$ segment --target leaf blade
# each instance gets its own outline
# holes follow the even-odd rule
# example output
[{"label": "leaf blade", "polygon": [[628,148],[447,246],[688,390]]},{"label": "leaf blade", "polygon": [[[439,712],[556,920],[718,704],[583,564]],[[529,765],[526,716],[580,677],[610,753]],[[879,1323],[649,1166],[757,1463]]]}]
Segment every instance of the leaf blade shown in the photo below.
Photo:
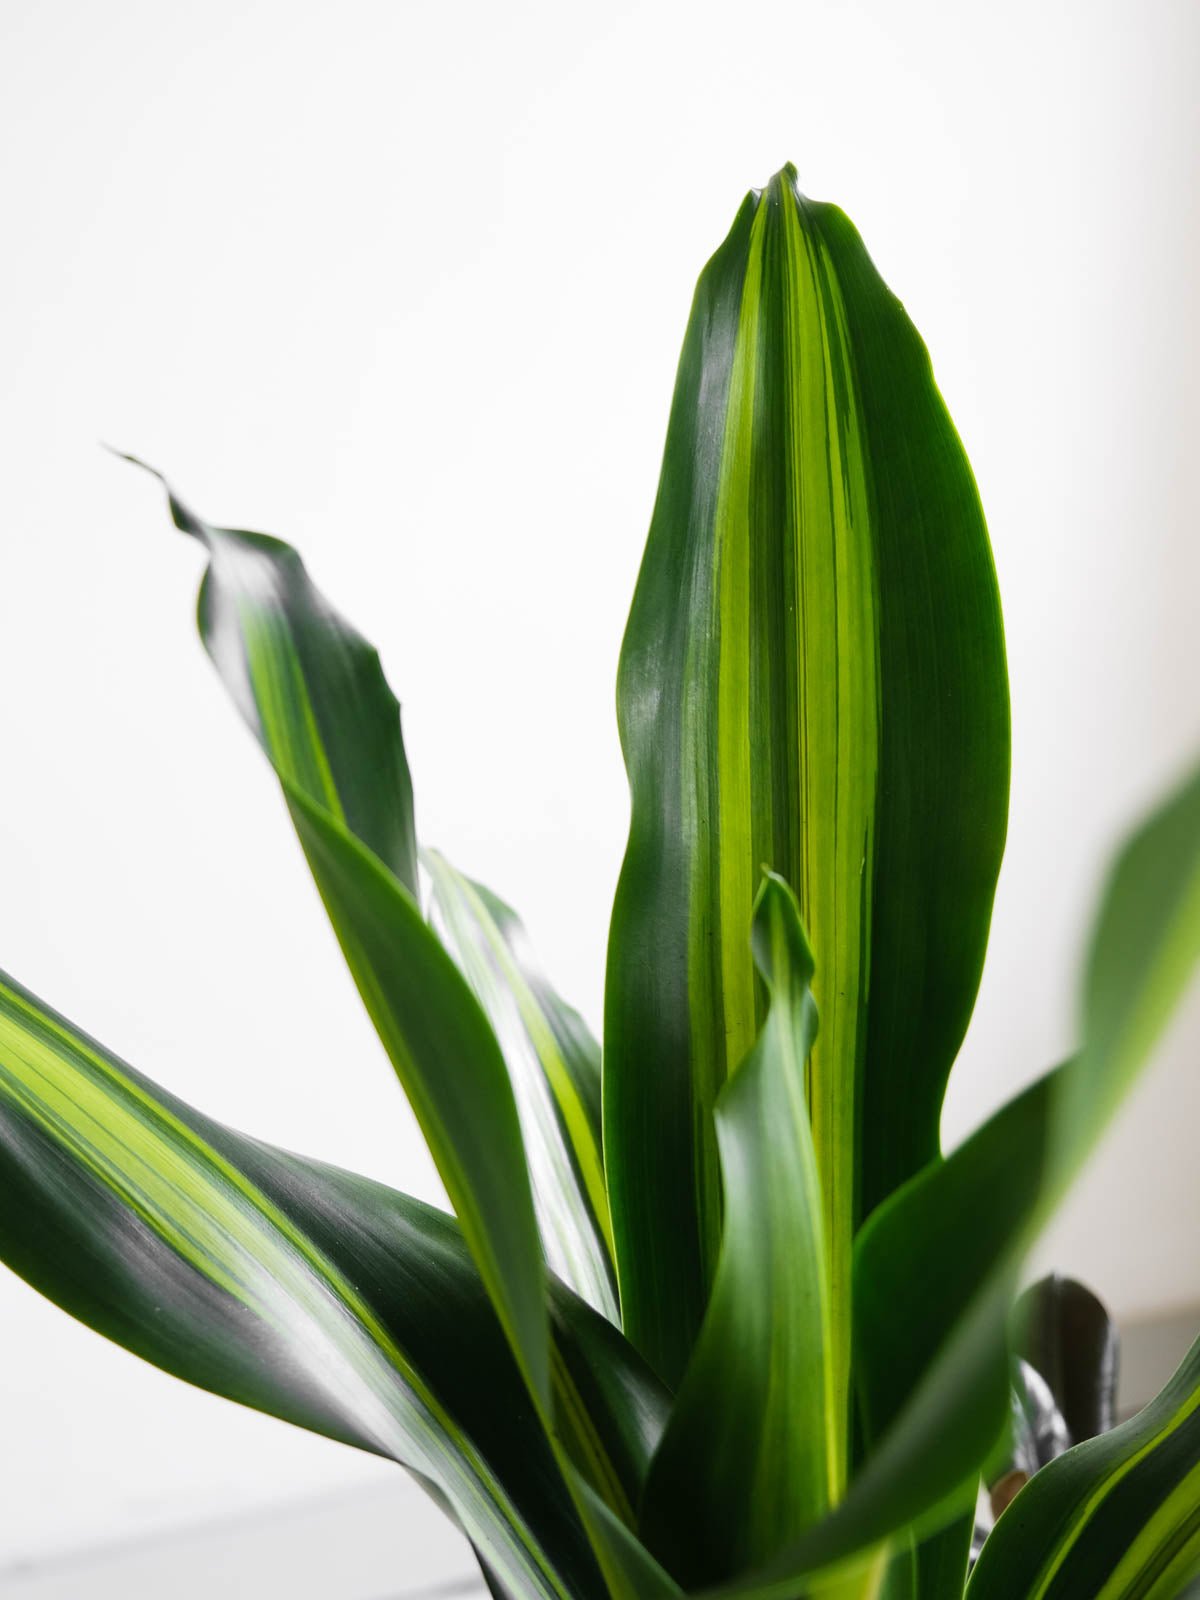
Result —
[{"label": "leaf blade", "polygon": [[726,1201],[722,1252],[705,1322],[649,1476],[642,1514],[642,1537],[685,1588],[723,1580],[769,1556],[821,1516],[838,1490],[840,1438],[832,1398],[830,1307],[820,1184],[804,1092],[805,1072],[818,1024],[810,987],[814,969],[794,895],[781,878],[766,874],[756,904],[752,935],[758,964],[771,993],[771,1009],[755,1047],[722,1089],[715,1109]]},{"label": "leaf blade", "polygon": [[448,1499],[465,1528],[519,1592],[565,1600],[577,1584],[598,1598],[604,1591],[504,1335],[452,1218],[367,1180],[286,1154],[218,1126],[152,1085],[9,979],[1,980],[0,1000],[0,1256],[32,1284],[89,1325],[189,1382],[403,1463]]},{"label": "leaf blade", "polygon": [[1122,1426],[1068,1450],[1035,1475],[996,1522],[973,1573],[968,1592],[971,1600],[1019,1594],[1026,1600],[1088,1593],[1100,1600],[1170,1600],[1189,1579],[1200,1573],[1200,1340],[1161,1393],[1143,1411]]},{"label": "leaf blade", "polygon": [[[909,1524],[928,1534],[965,1511],[974,1493],[974,1473],[1003,1427],[1009,1401],[1006,1327],[1022,1259],[1141,1068],[1200,959],[1200,768],[1188,776],[1130,835],[1108,875],[1090,942],[1083,983],[1085,1038],[1079,1054],[1014,1098],[958,1149],[911,1180],[866,1223],[856,1247],[856,1314],[865,1422],[873,1447],[842,1504],[779,1557],[719,1592],[730,1600],[788,1600],[799,1581],[884,1542]],[[1145,893],[1146,885],[1169,884],[1170,894]],[[1092,979],[1099,970],[1107,975],[1102,997]],[[1138,958],[1122,964],[1115,953],[1133,950]]]},{"label": "leaf blade", "polygon": [[[972,476],[931,378],[925,350],[841,214],[801,197],[789,168],[743,204],[729,236],[702,274],[684,343],[654,517],[622,652],[618,711],[633,803],[629,842],[613,914],[606,1005],[605,1133],[623,1305],[630,1333],[669,1382],[678,1382],[699,1327],[720,1243],[720,1198],[710,1110],[731,1067],[752,1047],[765,1004],[743,939],[761,862],[795,885],[823,975],[816,999],[825,1020],[810,1072],[810,1106],[825,1191],[833,1299],[848,1305],[851,1237],[862,1214],[937,1151],[937,1116],[946,1077],[976,991],[1007,810],[1007,695],[995,578]],[[840,1352],[838,1385],[848,1409],[849,1351]],[[665,1260],[658,1238],[680,1240],[677,1261]],[[895,1130],[887,1142],[870,1132],[883,1116]],[[886,381],[889,365],[903,372],[903,395]]]},{"label": "leaf blade", "polygon": [[600,1120],[600,1050],[580,1016],[557,996],[533,960],[524,929],[513,911],[488,890],[459,873],[438,851],[421,854],[432,883],[431,920],[473,989],[490,1022],[505,1057],[518,1108],[544,1250],[550,1269],[614,1322],[618,1319]]},{"label": "leaf blade", "polygon": [[201,637],[222,682],[274,768],[298,834],[359,989],[410,1101],[487,1287],[543,1414],[551,1414],[543,1264],[515,1104],[499,1048],[471,991],[420,916],[411,782],[400,730],[398,704],[383,676],[376,651],[323,599],[292,546],[269,536],[211,525],[192,512],[154,469],[145,468],[164,486],[175,525],[199,541],[210,555],[197,609]]}]

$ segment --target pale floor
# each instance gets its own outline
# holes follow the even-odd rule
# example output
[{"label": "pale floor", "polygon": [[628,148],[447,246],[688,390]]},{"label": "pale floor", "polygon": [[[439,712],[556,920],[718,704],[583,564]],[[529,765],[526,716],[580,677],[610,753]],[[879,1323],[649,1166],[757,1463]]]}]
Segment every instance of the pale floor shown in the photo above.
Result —
[{"label": "pale floor", "polygon": [[[0,1570],[0,1600],[204,1600],[260,1600],[263,1595],[287,1594],[289,1600],[482,1600],[486,1593],[466,1541],[399,1470],[393,1485],[297,1502],[271,1511],[168,1531],[143,1540],[79,1550],[69,1555]],[[1200,1307],[1128,1326],[1122,1336],[1121,1412],[1130,1414],[1152,1396],[1182,1358],[1200,1326]]]}]

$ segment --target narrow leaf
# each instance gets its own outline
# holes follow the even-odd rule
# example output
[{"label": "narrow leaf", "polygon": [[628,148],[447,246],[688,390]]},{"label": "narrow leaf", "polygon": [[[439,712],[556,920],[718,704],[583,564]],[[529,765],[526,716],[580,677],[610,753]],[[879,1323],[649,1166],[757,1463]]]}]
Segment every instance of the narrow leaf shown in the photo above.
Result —
[{"label": "narrow leaf", "polygon": [[[603,1595],[604,1589],[522,1378],[453,1218],[365,1179],[292,1156],[222,1128],[158,1089],[7,978],[0,981],[0,1258],[73,1315],[157,1365],[199,1386],[406,1464],[446,1504],[513,1593],[544,1600]],[[595,1315],[574,1301],[576,1320]]]},{"label": "narrow leaf", "polygon": [[856,1251],[856,1329],[864,1419],[872,1450],[840,1507],[776,1559],[722,1592],[749,1600],[790,1600],[805,1578],[914,1524],[927,1533],[965,1513],[978,1467],[1003,1428],[1009,1402],[1006,1326],[1023,1257],[1142,1066],[1200,959],[1200,776],[1197,770],[1135,832],[1118,856],[1101,902],[1085,970],[1082,1047],[1078,1055],[1016,1097],[946,1159],[933,1163],[880,1208],[861,1232]]},{"label": "narrow leaf", "polygon": [[1102,1302],[1081,1283],[1052,1273],[1023,1292],[1014,1317],[1016,1353],[1045,1380],[1073,1444],[1111,1430],[1116,1420],[1119,1342],[1116,1327]]},{"label": "narrow leaf", "polygon": [[411,893],[417,894],[417,849],[411,780],[401,734],[400,707],[384,677],[377,653],[315,588],[296,549],[265,534],[208,525],[175,495],[160,473],[130,455],[121,457],[148,471],[163,484],[174,523],[204,546],[210,560],[197,603],[201,639],[235,705],[283,781],[335,816],[381,860]]},{"label": "narrow leaf", "polygon": [[293,820],[342,949],[375,1027],[407,1093],[485,1283],[536,1398],[548,1405],[549,1377],[543,1266],[516,1109],[502,1056],[489,1025],[460,972],[422,918],[415,901],[382,864],[328,814],[285,785]]},{"label": "narrow leaf", "polygon": [[496,1034],[512,1080],[533,1187],[535,1209],[546,1258],[552,1270],[613,1321],[618,1317],[600,1129],[600,1050],[579,1013],[560,1000],[534,961],[525,930],[514,912],[487,889],[458,873],[441,854],[429,850],[422,856],[432,882],[431,920],[468,979]]},{"label": "narrow leaf", "polygon": [[830,1309],[821,1195],[804,1092],[807,1061],[818,1029],[810,986],[814,969],[794,896],[781,878],[766,876],[754,912],[753,943],[758,965],[772,997],[761,1038],[717,1098],[716,1119],[725,1194],[724,1238],[715,1284],[701,1335],[649,1478],[641,1522],[647,1544],[686,1587],[724,1579],[769,1556],[822,1515],[836,1489],[840,1440],[830,1390]]},{"label": "narrow leaf", "polygon": [[556,1402],[557,1432],[575,1466],[630,1527],[635,1526],[652,1457],[661,1442],[674,1399],[619,1331],[585,1302],[552,1280],[550,1297],[552,1376]]},{"label": "narrow leaf", "polygon": [[411,789],[395,701],[383,678],[376,654],[331,608],[309,580],[297,553],[277,538],[209,525],[166,489],[175,525],[197,539],[210,553],[198,608],[201,636],[223,682],[275,769],[307,858],[360,992],[411,1103],[486,1286],[544,1416],[550,1404],[543,1266],[518,1118],[503,1059],[479,1004],[419,911]]},{"label": "narrow leaf", "polygon": [[[680,1380],[703,1315],[721,1240],[718,1160],[710,1113],[726,1077],[753,1046],[767,1003],[744,939],[762,862],[793,884],[820,964],[815,995],[823,1020],[807,1089],[825,1206],[831,1296],[841,1325],[848,1323],[852,1236],[861,1216],[937,1153],[940,1101],[976,992],[1007,815],[1008,707],[1001,625],[991,556],[971,472],[933,381],[925,348],[840,211],[804,199],[789,168],[746,199],[725,242],[701,275],[682,353],[653,522],[622,652],[617,702],[632,799],[631,829],[610,934],[605,1033],[605,1144],[626,1330],[669,1383]],[[848,1431],[849,1345],[832,1352],[842,1431]]]},{"label": "narrow leaf", "polygon": [[969,1585],[969,1600],[1065,1600],[1085,1594],[1095,1600],[1175,1600],[1190,1579],[1200,1575],[1200,1344],[1199,1340],[1158,1398],[1126,1424],[1068,1450],[1031,1479],[1000,1518],[985,1544]]}]

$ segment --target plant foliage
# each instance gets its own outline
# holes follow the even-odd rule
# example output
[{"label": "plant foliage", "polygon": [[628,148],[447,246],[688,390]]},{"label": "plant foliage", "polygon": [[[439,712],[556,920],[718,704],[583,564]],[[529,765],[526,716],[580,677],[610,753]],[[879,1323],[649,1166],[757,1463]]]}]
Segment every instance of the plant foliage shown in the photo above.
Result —
[{"label": "plant foliage", "polygon": [[[154,1085],[9,979],[0,982],[0,1257],[77,1318],[188,1381],[404,1464],[468,1534],[494,1594],[513,1600],[646,1600],[689,1593],[720,1600],[938,1600],[963,1595],[977,1486],[1011,1419],[1009,1318],[1029,1247],[1149,1056],[1200,955],[1200,773],[1186,780],[1129,836],[1108,878],[1086,954],[1078,1047],[946,1156],[938,1142],[942,1099],[980,978],[1008,811],[1008,697],[999,597],[977,488],[918,335],[840,210],[804,198],[789,167],[747,198],[699,282],[681,358],[657,501],[619,666],[618,710],[633,807],[609,939],[604,1050],[540,972],[515,912],[419,841],[397,705],[373,650],[318,592],[291,546],[259,534],[209,526],[168,490],[173,521],[206,550],[199,631],[224,686],[268,758],[348,965],[432,1152],[455,1215],[220,1127]],[[1002,1515],[970,1577],[969,1600],[1169,1600],[1200,1571],[1200,1346],[1147,1411],[1112,1432],[1100,1398],[1111,1331],[1086,1297],[1049,1285],[1017,1340],[1042,1385],[1021,1414],[1049,1460]],[[1058,1358],[1079,1345],[1085,1365],[1073,1376]],[[1033,1427],[1056,1404],[1062,1436]]]}]

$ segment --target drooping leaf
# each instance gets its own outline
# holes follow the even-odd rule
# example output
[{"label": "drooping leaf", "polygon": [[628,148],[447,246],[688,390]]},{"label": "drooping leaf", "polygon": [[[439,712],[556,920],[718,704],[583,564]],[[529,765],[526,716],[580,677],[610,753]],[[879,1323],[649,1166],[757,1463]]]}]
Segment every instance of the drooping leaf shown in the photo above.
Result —
[{"label": "drooping leaf", "polygon": [[1023,1292],[1014,1317],[1016,1353],[1046,1381],[1065,1423],[1071,1443],[1080,1443],[1112,1428],[1115,1422],[1119,1350],[1117,1329],[1102,1302],[1082,1284],[1058,1274],[1050,1274]]},{"label": "drooping leaf", "polygon": [[618,1317],[600,1126],[600,1050],[580,1015],[558,997],[534,961],[523,926],[512,910],[488,890],[457,872],[440,853],[429,851],[422,856],[432,882],[431,920],[471,984],[492,1026],[505,1057],[518,1108],[543,1247],[551,1269],[614,1322]]},{"label": "drooping leaf", "polygon": [[[824,1522],[794,1542],[782,1555],[721,1592],[747,1600],[791,1600],[804,1579],[911,1526],[929,1533],[969,1509],[979,1465],[1002,1430],[1009,1401],[1006,1326],[1023,1257],[1142,1066],[1200,959],[1200,774],[1197,770],[1136,830],[1119,854],[1102,898],[1085,969],[1081,1049],[1077,1056],[1015,1097],[947,1158],[933,1163],[882,1206],[863,1228],[856,1247],[856,1346],[869,1454],[844,1500]],[[1142,874],[1169,892],[1146,893]]]},{"label": "drooping leaf", "polygon": [[362,998],[410,1100],[482,1277],[538,1402],[548,1414],[549,1390],[544,1271],[515,1102],[499,1048],[472,991],[421,916],[418,904],[411,789],[395,700],[383,679],[377,656],[313,587],[295,550],[275,538],[209,525],[166,488],[175,525],[197,539],[210,554],[198,608],[201,636],[226,688],[276,770],[296,830]]},{"label": "drooping leaf", "polygon": [[[834,1324],[847,1327],[852,1233],[862,1215],[936,1154],[943,1087],[974,1002],[1007,817],[1008,707],[1001,624],[991,556],[971,471],[934,384],[925,348],[841,212],[804,199],[789,168],[746,199],[725,242],[702,273],[684,343],[654,517],[622,652],[617,696],[632,799],[631,831],[610,933],[605,1030],[605,1141],[623,1312],[628,1333],[671,1384],[681,1378],[705,1308],[721,1240],[719,1169],[710,1113],[727,1075],[752,1047],[766,1006],[744,935],[763,862],[794,885],[819,963],[816,994],[823,1028],[810,1068],[808,1099],[825,1200]],[[839,1410],[847,1411],[850,1343],[843,1337],[833,1353]]]},{"label": "drooping leaf", "polygon": [[1159,1396],[1130,1422],[1068,1450],[1031,1479],[999,1519],[984,1547],[969,1584],[968,1600],[1068,1600],[1087,1595],[1090,1600],[1176,1600],[1190,1580],[1200,1575],[1200,1340]]},{"label": "drooping leaf", "polygon": [[724,1239],[706,1319],[648,1481],[641,1526],[648,1546],[686,1587],[722,1580],[769,1556],[821,1516],[835,1491],[840,1436],[831,1396],[829,1294],[821,1195],[805,1098],[806,1066],[818,1029],[811,989],[814,967],[793,893],[780,877],[767,875],[753,913],[753,948],[772,1002],[758,1043],[722,1088],[715,1111],[725,1194]]},{"label": "drooping leaf", "polygon": [[159,473],[130,455],[122,458],[149,471],[164,487],[175,526],[195,538],[209,555],[209,565],[200,590],[197,619],[202,642],[241,715],[282,780],[337,817],[415,895],[417,891],[417,849],[411,780],[402,738],[399,705],[384,676],[378,654],[314,587],[298,551],[281,540],[258,533],[214,526],[201,520],[177,497]]},{"label": "drooping leaf", "polygon": [[[103,1334],[191,1383],[406,1464],[443,1501],[514,1594],[546,1600],[605,1595],[603,1585],[520,1372],[454,1219],[374,1182],[284,1153],[218,1126],[151,1084],[8,979],[0,980],[0,1258],[47,1296]],[[623,1360],[617,1332],[561,1288],[568,1311],[555,1320],[564,1363],[601,1360],[594,1345],[575,1355],[576,1331],[600,1322],[610,1365]],[[636,1388],[641,1365],[630,1352],[631,1378],[609,1374],[603,1384]]]}]

